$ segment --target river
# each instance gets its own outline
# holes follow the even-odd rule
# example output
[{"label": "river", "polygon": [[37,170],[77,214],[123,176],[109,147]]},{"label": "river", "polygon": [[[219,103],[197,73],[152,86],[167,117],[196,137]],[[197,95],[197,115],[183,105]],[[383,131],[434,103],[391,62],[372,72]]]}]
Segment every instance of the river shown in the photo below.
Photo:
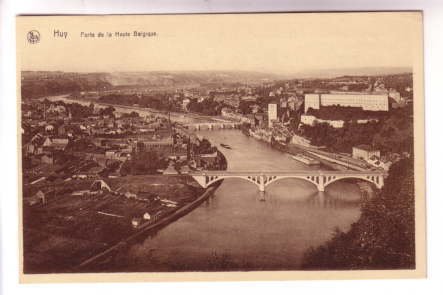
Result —
[{"label": "river", "polygon": [[[103,271],[175,271],[224,270],[299,270],[303,253],[311,247],[319,246],[331,238],[336,228],[346,231],[360,216],[360,191],[356,185],[344,182],[337,182],[327,187],[326,192],[320,194],[314,185],[302,180],[288,179],[275,182],[267,187],[264,200],[255,185],[240,179],[226,179],[210,199],[190,213],[164,228],[157,233],[116,256]],[[246,136],[237,130],[221,130],[219,131],[203,131],[199,133],[220,147],[220,143],[228,144],[232,149],[221,149],[228,161],[228,170],[257,170],[261,171],[313,169],[292,159],[286,154],[273,149],[267,144]]]}]

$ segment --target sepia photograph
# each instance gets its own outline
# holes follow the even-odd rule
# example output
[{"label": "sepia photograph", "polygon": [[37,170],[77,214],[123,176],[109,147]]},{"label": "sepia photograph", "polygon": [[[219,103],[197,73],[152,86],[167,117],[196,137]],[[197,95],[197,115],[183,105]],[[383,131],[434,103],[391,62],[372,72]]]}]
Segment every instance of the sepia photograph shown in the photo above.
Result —
[{"label": "sepia photograph", "polygon": [[255,279],[422,278],[426,276],[425,230],[424,117],[422,13],[415,11],[397,12],[358,12],[65,16],[16,16],[19,171],[20,282],[92,281],[116,280],[248,280]]}]

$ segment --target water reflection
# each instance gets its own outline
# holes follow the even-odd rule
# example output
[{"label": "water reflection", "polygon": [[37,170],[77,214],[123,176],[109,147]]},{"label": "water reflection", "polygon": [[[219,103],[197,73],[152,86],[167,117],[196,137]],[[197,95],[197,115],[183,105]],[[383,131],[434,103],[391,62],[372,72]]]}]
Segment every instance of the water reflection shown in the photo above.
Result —
[{"label": "water reflection", "polygon": [[[332,195],[327,192],[315,192],[302,198],[294,198],[294,203],[302,206],[309,207],[327,208],[336,209],[340,210],[340,209],[348,207],[353,208],[360,206],[361,200],[359,199],[353,199],[349,200],[343,199],[337,196]],[[278,196],[271,192],[258,192],[258,201],[266,202],[270,204],[270,206],[277,204],[281,201]]]}]

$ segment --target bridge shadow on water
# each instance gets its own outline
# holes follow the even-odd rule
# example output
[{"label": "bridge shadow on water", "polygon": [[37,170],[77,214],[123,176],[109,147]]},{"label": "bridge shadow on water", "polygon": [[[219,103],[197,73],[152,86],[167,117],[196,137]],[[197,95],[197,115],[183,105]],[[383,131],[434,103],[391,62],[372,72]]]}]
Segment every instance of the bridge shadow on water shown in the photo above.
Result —
[{"label": "bridge shadow on water", "polygon": [[362,202],[362,198],[358,198],[348,199],[332,194],[328,192],[315,192],[295,198],[291,200],[282,200],[281,196],[276,194],[271,191],[264,192],[257,192],[256,200],[264,203],[268,206],[274,206],[284,205],[284,203],[289,201],[304,207],[321,208],[335,209],[352,208],[356,208],[360,206]]}]

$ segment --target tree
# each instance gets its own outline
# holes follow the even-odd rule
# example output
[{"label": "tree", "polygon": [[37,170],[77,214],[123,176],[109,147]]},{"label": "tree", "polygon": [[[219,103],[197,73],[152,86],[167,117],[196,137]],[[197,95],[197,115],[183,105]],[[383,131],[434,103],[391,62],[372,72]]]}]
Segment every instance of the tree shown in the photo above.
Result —
[{"label": "tree", "polygon": [[111,106],[109,106],[101,110],[100,114],[102,115],[113,116],[113,114],[115,110],[115,108]]},{"label": "tree", "polygon": [[71,114],[73,118],[84,118],[90,116],[92,113],[90,107],[86,106],[76,103],[72,103],[70,104],[66,104],[66,107],[67,109]]},{"label": "tree", "polygon": [[157,174],[157,169],[165,169],[168,163],[167,160],[161,157],[154,151],[145,151],[139,152],[133,154],[131,159],[124,162],[119,172],[123,175],[128,175]]},{"label": "tree", "polygon": [[251,109],[250,107],[252,104],[252,102],[245,101],[241,100],[239,104],[239,108],[240,113],[244,115],[249,114],[251,113]]},{"label": "tree", "polygon": [[200,154],[207,154],[215,152],[216,148],[211,146],[211,143],[205,138],[203,138],[195,149],[195,153]]}]

